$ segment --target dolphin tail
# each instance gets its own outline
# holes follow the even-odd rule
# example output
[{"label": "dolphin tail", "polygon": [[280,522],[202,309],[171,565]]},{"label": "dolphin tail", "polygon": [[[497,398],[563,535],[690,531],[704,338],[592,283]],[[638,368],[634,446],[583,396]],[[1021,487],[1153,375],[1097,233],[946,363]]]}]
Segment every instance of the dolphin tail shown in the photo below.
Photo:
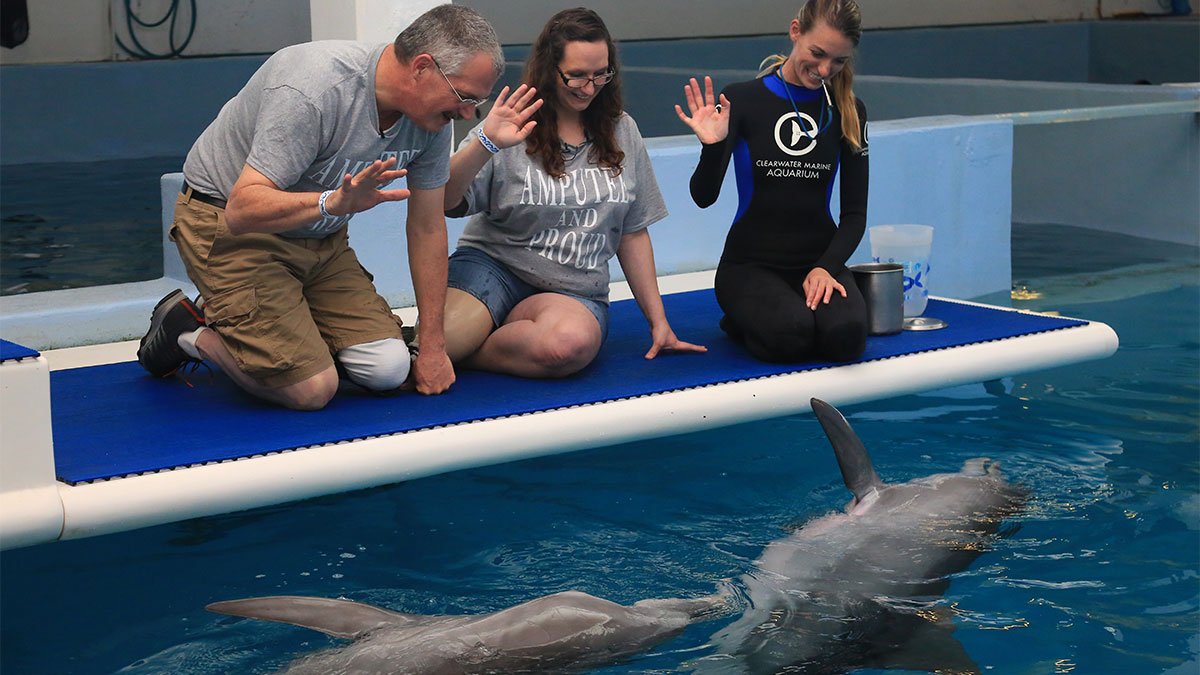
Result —
[{"label": "dolphin tail", "polygon": [[846,485],[860,502],[873,490],[880,488],[883,484],[875,470],[863,443],[844,417],[836,408],[817,398],[811,398],[810,403],[813,411],[820,422],[834,450]]},{"label": "dolphin tail", "polygon": [[206,609],[213,612],[235,616],[286,623],[319,631],[333,637],[354,639],[385,625],[407,624],[413,621],[413,617],[383,609],[372,605],[346,600],[293,596],[269,596],[219,602],[207,605]]}]

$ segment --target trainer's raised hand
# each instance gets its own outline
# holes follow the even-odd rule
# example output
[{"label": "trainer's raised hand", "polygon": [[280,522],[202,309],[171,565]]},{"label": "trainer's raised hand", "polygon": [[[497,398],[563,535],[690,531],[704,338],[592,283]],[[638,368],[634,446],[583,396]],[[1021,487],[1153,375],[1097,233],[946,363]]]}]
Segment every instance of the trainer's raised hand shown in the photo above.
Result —
[{"label": "trainer's raised hand", "polygon": [[702,93],[699,83],[693,77],[684,88],[685,95],[690,115],[685,113],[677,103],[675,109],[679,118],[692,129],[702,143],[707,144],[723,141],[728,135],[731,104],[722,93],[718,102],[714,94],[711,77],[705,76],[705,86]]}]

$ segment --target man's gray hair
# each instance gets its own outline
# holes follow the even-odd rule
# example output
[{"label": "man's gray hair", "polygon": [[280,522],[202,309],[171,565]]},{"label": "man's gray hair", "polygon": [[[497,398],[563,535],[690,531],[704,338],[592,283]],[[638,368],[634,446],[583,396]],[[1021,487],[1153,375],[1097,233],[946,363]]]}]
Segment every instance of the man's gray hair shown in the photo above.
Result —
[{"label": "man's gray hair", "polygon": [[404,63],[421,54],[430,54],[441,68],[448,74],[460,74],[462,68],[471,57],[480,52],[491,55],[493,69],[497,77],[503,74],[505,63],[503,52],[494,29],[488,21],[474,9],[447,4],[434,7],[420,16],[397,36],[394,44],[396,55]]}]

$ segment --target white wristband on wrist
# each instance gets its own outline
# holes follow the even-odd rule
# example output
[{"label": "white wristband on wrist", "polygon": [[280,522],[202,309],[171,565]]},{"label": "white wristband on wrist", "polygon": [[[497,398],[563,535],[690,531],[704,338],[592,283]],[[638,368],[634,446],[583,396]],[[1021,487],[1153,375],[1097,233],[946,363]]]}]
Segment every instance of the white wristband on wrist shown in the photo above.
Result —
[{"label": "white wristband on wrist", "polygon": [[484,133],[482,128],[476,130],[476,135],[480,142],[490,153],[495,154],[499,152],[500,148],[493,143]]},{"label": "white wristband on wrist", "polygon": [[323,217],[328,218],[337,217],[329,213],[326,208],[326,203],[327,199],[335,190],[327,190],[320,195],[318,205],[319,205],[319,209]]}]

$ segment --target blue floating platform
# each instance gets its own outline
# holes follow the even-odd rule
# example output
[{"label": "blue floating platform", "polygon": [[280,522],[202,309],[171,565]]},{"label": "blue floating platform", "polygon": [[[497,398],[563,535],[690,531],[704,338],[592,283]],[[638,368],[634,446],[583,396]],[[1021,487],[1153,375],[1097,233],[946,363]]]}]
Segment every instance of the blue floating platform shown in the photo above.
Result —
[{"label": "blue floating platform", "polygon": [[[51,374],[55,464],[59,480],[74,484],[383,436],[780,375],[851,365],[820,362],[782,365],[757,362],[716,327],[721,314],[711,289],[665,296],[666,309],[676,332],[683,339],[708,346],[706,354],[669,354],[650,361],[642,358],[650,343],[645,321],[632,299],[613,303],[610,337],[593,364],[575,376],[559,380],[529,380],[481,372],[462,372],[450,392],[432,398],[410,392],[381,398],[348,386],[321,412],[297,413],[258,401],[240,392],[228,378],[201,371],[162,380],[150,377],[135,363],[129,362],[58,371]],[[869,338],[865,352],[855,363],[870,362],[1078,326],[1087,322],[933,299],[925,313],[948,322],[946,329]]]},{"label": "blue floating platform", "polygon": [[150,378],[132,359],[133,342],[42,354],[0,343],[7,420],[21,421],[27,430],[0,429],[18,474],[8,470],[0,497],[0,549],[96,535],[404,481],[455,470],[807,412],[813,396],[841,405],[993,379],[1112,355],[1118,336],[1105,324],[932,298],[925,314],[947,321],[945,329],[869,338],[862,358],[848,363],[767,364],[755,360],[718,330],[720,313],[711,288],[663,295],[668,317],[680,338],[709,347],[706,354],[671,354],[644,360],[650,341],[645,322],[633,300],[614,302],[609,339],[591,366],[562,380],[530,380],[478,372],[462,372],[449,392],[432,398],[409,392],[380,398],[347,384],[321,412],[294,412],[261,402],[239,391],[225,375],[201,370],[164,379]]}]

